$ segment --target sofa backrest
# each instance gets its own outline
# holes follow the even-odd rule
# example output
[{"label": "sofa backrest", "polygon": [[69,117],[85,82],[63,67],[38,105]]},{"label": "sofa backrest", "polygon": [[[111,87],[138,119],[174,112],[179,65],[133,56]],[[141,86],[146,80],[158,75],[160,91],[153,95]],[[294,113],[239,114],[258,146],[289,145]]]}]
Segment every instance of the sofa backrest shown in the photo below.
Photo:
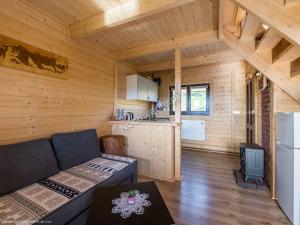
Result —
[{"label": "sofa backrest", "polygon": [[68,133],[55,134],[51,137],[52,141],[53,148],[58,162],[59,167],[62,171],[72,167],[90,160],[97,157],[101,156],[101,153],[96,131],[95,129],[90,129],[92,130],[87,130],[83,131]]},{"label": "sofa backrest", "polygon": [[49,139],[39,139],[35,140],[11,145],[0,146],[0,196],[1,196],[37,182],[38,181],[44,178],[49,177],[59,172],[59,170],[56,159],[53,152]]}]

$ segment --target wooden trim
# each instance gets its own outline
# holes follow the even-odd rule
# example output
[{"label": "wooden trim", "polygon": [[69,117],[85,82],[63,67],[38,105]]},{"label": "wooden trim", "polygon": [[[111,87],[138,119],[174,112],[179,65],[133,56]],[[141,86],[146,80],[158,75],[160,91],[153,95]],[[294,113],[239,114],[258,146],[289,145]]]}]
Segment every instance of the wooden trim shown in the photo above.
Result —
[{"label": "wooden trim", "polygon": [[279,31],[282,35],[295,44],[300,45],[300,18],[297,17],[286,8],[279,5],[270,0],[261,0],[257,1],[249,0],[232,0],[240,6],[244,8],[249,12],[256,16],[262,20],[267,24]]},{"label": "wooden trim", "polygon": [[96,32],[102,31],[108,29],[144,18],[173,8],[193,2],[195,0],[166,0],[160,1],[138,0],[132,0],[134,1],[129,1],[122,4],[113,8],[100,13],[81,20],[70,25],[70,36],[74,38],[81,38],[92,34]]},{"label": "wooden trim", "polygon": [[[182,63],[182,68],[184,68],[196,66],[213,64],[224,63],[224,64],[239,61],[243,60],[242,59],[239,55],[232,51],[224,51],[224,52],[208,55],[201,55],[193,57],[185,58],[183,58]],[[173,60],[166,60],[168,61],[164,61],[156,63],[143,65],[138,67],[137,70],[141,72],[148,72],[159,71],[170,70],[175,68],[175,64]]]},{"label": "wooden trim", "polygon": [[218,34],[217,30],[212,30],[214,31],[208,31],[182,37],[178,38],[171,39],[139,47],[132,48],[120,51],[116,53],[117,59],[118,60],[124,60],[128,59],[156,53],[170,51],[176,48],[185,48],[202,45],[205,45],[218,42]]},{"label": "wooden trim", "polygon": [[[176,98],[175,105],[176,105],[175,112],[175,122],[177,123],[181,123],[181,93],[182,77],[181,56],[181,49],[176,47],[175,52],[175,94]],[[180,181],[181,177],[181,126],[176,126],[175,129],[175,179]]]},{"label": "wooden trim", "polygon": [[223,151],[218,151],[207,149],[202,148],[188,147],[184,147],[186,146],[182,147],[182,151],[186,151],[199,152],[206,152],[220,154],[228,155],[232,155],[239,156],[240,154],[239,152],[235,152]]}]

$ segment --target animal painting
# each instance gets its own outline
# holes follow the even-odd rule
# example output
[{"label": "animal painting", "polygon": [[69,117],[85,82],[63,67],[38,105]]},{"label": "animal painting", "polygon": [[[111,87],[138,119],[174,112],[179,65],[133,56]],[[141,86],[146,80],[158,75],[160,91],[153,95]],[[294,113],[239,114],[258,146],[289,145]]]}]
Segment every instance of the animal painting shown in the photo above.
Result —
[{"label": "animal painting", "polygon": [[52,75],[56,77],[60,77],[65,78],[64,74],[68,71],[67,59],[45,51],[45,54],[43,54],[43,50],[36,48],[30,46],[29,49],[26,44],[16,44],[17,41],[13,40],[13,44],[8,44],[9,37],[4,39],[3,36],[0,40],[0,65],[8,66],[9,67],[22,68],[25,70],[33,71],[39,73],[48,75]]}]

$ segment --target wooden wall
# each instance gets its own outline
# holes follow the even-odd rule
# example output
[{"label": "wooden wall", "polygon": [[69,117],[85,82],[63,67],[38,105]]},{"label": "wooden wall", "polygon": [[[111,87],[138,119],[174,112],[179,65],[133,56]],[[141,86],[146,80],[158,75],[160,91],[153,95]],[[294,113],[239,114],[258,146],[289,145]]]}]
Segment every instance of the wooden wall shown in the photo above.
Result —
[{"label": "wooden wall", "polygon": [[137,70],[136,70],[135,66],[132,65],[128,63],[122,63],[118,62],[117,73],[118,71],[118,94],[117,103],[116,107],[119,108],[125,109],[125,112],[132,112],[136,115],[142,115],[140,116],[147,114],[150,108],[150,103],[146,102],[147,101],[130,100],[126,100],[126,93],[127,89],[126,88],[126,76],[132,74],[137,74]]},{"label": "wooden wall", "polygon": [[[206,131],[207,141],[198,141],[182,140],[182,146],[186,147],[190,147],[198,149],[206,149],[214,151],[219,151],[238,152],[238,146],[240,142],[245,142],[246,136],[245,97],[246,93],[245,86],[246,66],[245,62],[237,62],[229,64],[223,64],[204,66],[194,67],[183,69],[182,76],[182,81],[183,85],[188,84],[210,83],[211,95],[211,114],[208,116],[182,116],[182,119],[199,120],[204,120],[206,123]],[[165,103],[169,103],[169,86],[174,85],[174,72],[168,71],[170,72],[161,72],[159,75],[161,78],[162,83],[159,88],[159,96]],[[161,112],[159,116],[164,117],[169,116],[169,111]]]},{"label": "wooden wall", "polygon": [[0,144],[12,143],[40,137],[46,137],[57,132],[63,132],[93,128],[97,129],[98,135],[111,134],[111,128],[108,123],[113,111],[114,81],[114,65],[113,56],[104,50],[84,42],[78,42],[70,39],[67,35],[67,28],[64,24],[19,0],[11,0],[9,1],[1,1],[0,14],[0,33],[7,36],[60,55],[67,57],[69,61],[69,68],[70,78],[66,80],[58,79],[4,67],[0,67]]}]

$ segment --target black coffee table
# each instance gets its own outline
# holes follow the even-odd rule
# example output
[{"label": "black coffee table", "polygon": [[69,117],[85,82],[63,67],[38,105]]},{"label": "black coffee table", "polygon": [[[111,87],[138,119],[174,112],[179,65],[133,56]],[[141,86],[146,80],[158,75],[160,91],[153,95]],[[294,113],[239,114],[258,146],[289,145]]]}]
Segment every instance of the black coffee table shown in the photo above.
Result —
[{"label": "black coffee table", "polygon": [[[126,186],[108,187],[100,188],[95,192],[94,199],[90,212],[87,225],[141,225],[168,225],[175,224],[165,204],[155,183],[153,182],[145,182],[134,185]],[[121,192],[127,192],[135,189],[143,193],[149,194],[148,200],[151,202],[151,206],[145,208],[144,214],[140,215],[136,215],[134,212],[130,217],[123,219],[120,214],[113,214],[112,209],[115,205],[112,204],[112,200],[120,197]]]}]

